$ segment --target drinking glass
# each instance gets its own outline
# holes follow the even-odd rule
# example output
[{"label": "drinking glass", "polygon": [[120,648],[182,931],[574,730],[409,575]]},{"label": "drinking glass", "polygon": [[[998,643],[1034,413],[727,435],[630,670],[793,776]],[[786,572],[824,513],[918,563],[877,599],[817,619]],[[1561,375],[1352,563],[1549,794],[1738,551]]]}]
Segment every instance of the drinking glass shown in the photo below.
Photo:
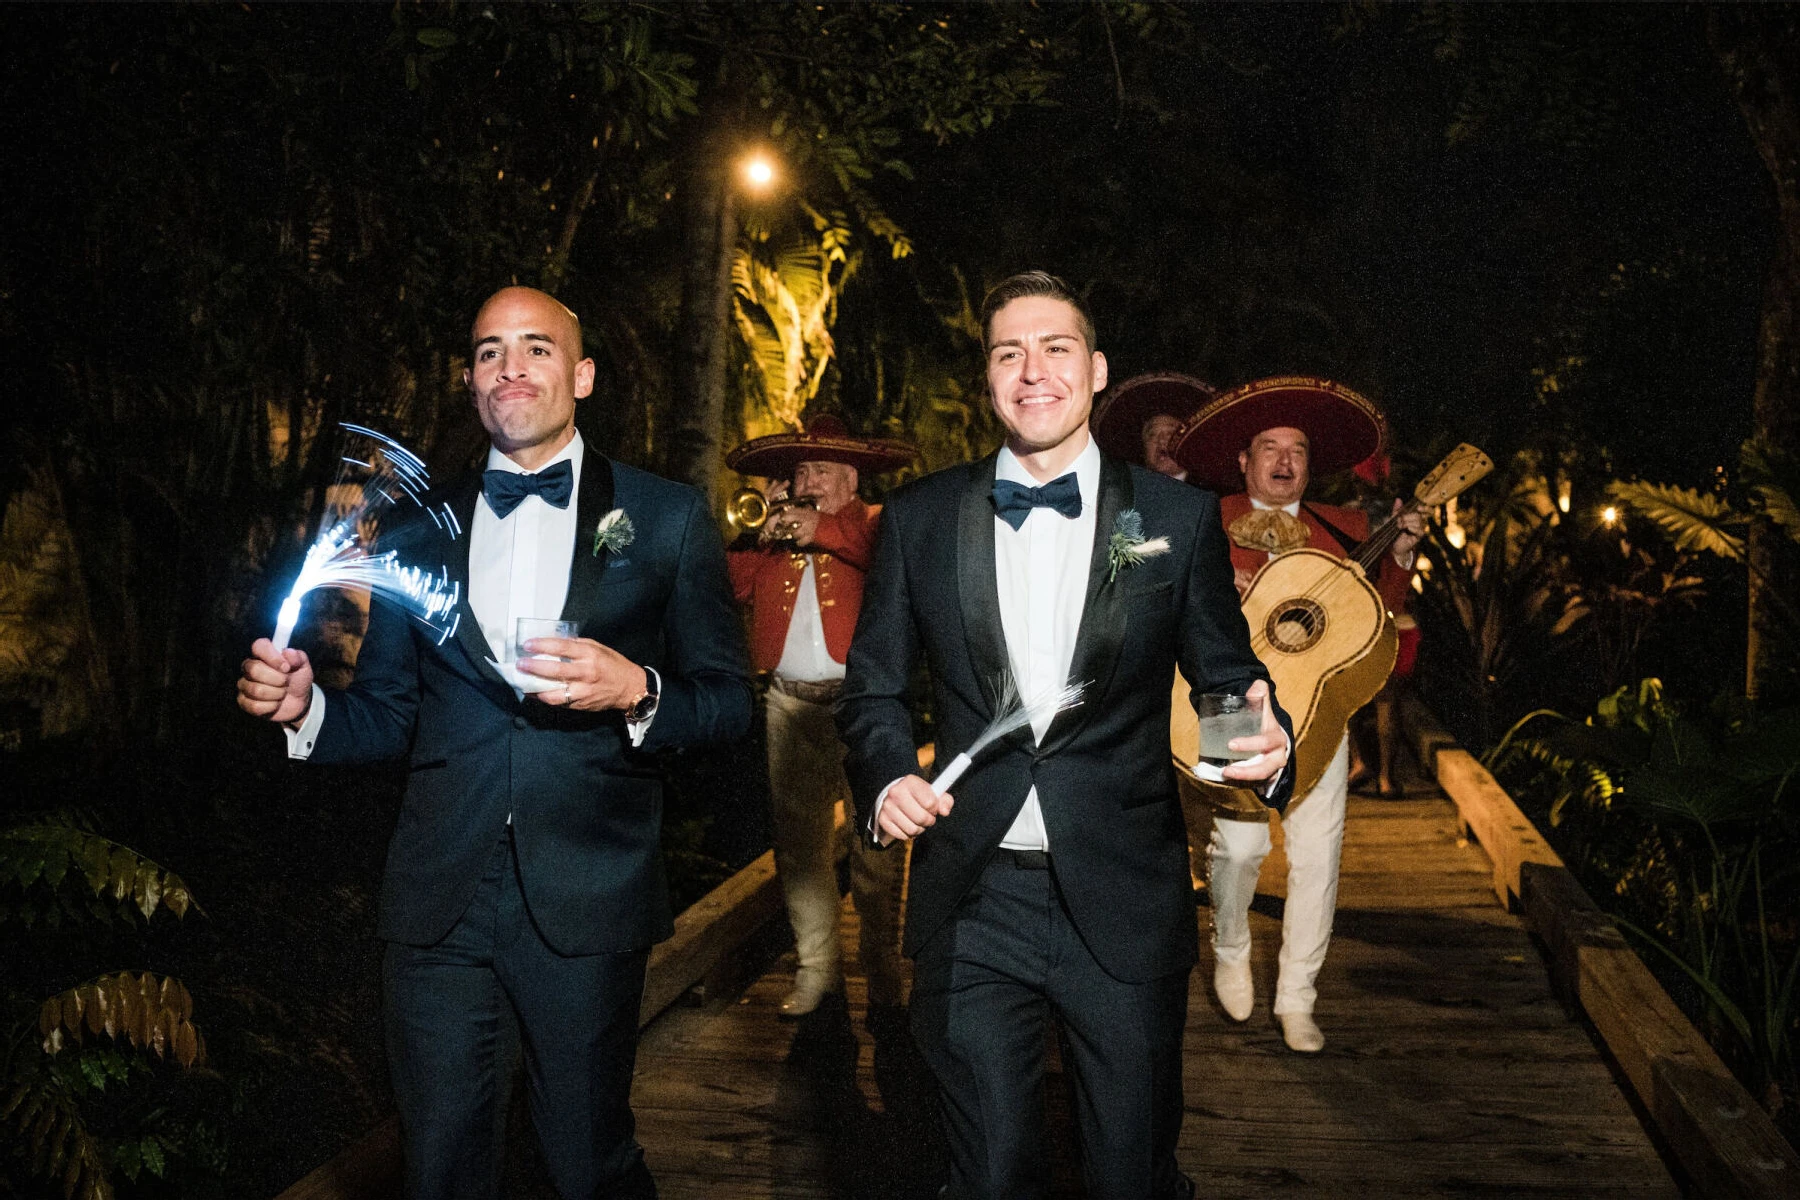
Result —
[{"label": "drinking glass", "polygon": [[[549,618],[522,617],[517,619],[515,636],[510,661],[514,661],[521,656],[522,648],[527,641],[536,638],[557,638],[572,639],[578,637],[578,628],[575,622]],[[546,654],[534,654],[527,657],[557,661],[570,661],[558,656]]]},{"label": "drinking glass", "polygon": [[1235,693],[1205,693],[1199,697],[1198,708],[1201,760],[1217,767],[1253,757],[1254,752],[1230,749],[1228,743],[1235,738],[1252,736],[1261,732],[1263,720],[1263,699]]}]

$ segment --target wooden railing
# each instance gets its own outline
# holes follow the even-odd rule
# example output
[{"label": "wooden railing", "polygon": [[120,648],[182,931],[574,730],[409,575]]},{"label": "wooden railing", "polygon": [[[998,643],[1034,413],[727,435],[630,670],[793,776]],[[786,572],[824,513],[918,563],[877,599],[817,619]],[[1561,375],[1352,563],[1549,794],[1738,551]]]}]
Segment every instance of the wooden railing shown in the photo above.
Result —
[{"label": "wooden railing", "polygon": [[1457,807],[1465,830],[1480,843],[1494,865],[1494,889],[1503,903],[1520,911],[1546,948],[1552,980],[1565,1002],[1586,1015],[1699,1197],[1771,1200],[1800,1196],[1800,1157],[1664,989],[1497,780],[1449,736],[1423,706],[1409,700],[1404,720],[1421,765]]}]

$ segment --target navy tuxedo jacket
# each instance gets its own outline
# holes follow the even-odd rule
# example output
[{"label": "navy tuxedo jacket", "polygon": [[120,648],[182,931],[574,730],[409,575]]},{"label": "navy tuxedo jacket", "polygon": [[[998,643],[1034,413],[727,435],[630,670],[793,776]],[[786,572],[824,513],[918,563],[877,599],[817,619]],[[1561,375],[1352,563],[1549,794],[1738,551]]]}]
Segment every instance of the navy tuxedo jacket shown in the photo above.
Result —
[{"label": "navy tuxedo jacket", "polygon": [[[1078,931],[1099,963],[1118,979],[1138,982],[1189,969],[1197,959],[1197,931],[1184,823],[1170,751],[1170,682],[1177,664],[1197,693],[1242,690],[1268,674],[1252,652],[1214,495],[1138,467],[1102,458],[1094,548],[1069,679],[1088,683],[1082,704],[1057,716],[1039,745],[1026,728],[984,754],[953,790],[954,809],[914,842],[905,937],[911,955],[938,931],[976,881],[1035,783],[1038,789],[1059,887]],[[1010,673],[996,580],[993,487],[996,456],[976,462],[943,470],[896,490],[887,501],[837,714],[859,816],[866,829],[878,794],[894,779],[918,770],[905,699],[910,673],[922,656],[931,676],[939,765],[968,747],[992,717],[996,680]],[[1110,575],[1108,543],[1120,512],[1137,509],[1147,538],[1168,537],[1171,551]],[[1288,771],[1271,804],[1285,805],[1293,774]]]},{"label": "navy tuxedo jacket", "polygon": [[[571,576],[562,619],[576,622],[580,633],[661,674],[660,706],[642,748],[632,749],[621,712],[585,713],[520,699],[485,660],[495,658],[467,601],[469,531],[480,494],[480,474],[464,478],[428,500],[447,500],[464,531],[453,539],[432,520],[415,520],[382,541],[408,564],[447,568],[465,586],[455,635],[444,641],[387,603],[375,601],[352,687],[332,693],[310,762],[343,763],[406,757],[411,768],[383,879],[379,935],[390,941],[426,946],[440,940],[463,914],[511,814],[524,895],[547,943],[565,955],[639,949],[671,935],[672,919],[659,844],[663,787],[653,751],[739,737],[749,726],[751,697],[742,639],[719,535],[697,491],[610,461],[590,446],[584,457]],[[635,539],[621,552],[592,553],[592,530],[613,507],[623,508],[635,527]]]}]

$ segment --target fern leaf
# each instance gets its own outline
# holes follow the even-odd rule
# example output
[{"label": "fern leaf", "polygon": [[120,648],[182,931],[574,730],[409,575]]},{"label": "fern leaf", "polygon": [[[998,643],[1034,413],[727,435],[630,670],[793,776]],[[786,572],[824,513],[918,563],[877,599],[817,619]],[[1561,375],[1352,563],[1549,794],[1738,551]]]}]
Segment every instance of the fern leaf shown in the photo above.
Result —
[{"label": "fern leaf", "polygon": [[1608,486],[1609,495],[1643,514],[1664,530],[1678,550],[1697,550],[1736,560],[1744,558],[1743,538],[1728,531],[1730,527],[1742,524],[1744,518],[1718,497],[1691,489],[1651,483],[1615,481]]}]

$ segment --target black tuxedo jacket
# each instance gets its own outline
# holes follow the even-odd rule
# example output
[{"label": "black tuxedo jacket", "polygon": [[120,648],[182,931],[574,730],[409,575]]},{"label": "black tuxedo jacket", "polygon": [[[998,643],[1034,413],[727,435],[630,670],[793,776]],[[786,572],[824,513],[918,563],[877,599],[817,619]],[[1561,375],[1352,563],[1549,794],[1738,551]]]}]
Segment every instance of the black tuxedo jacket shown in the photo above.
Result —
[{"label": "black tuxedo jacket", "polygon": [[[378,933],[387,940],[426,946],[441,939],[464,912],[510,813],[523,887],[532,915],[549,945],[566,954],[634,950],[671,936],[672,921],[659,844],[663,787],[653,751],[740,736],[750,723],[751,699],[740,626],[727,578],[721,539],[697,491],[610,461],[590,446],[584,456],[571,575],[562,619],[576,622],[581,636],[602,642],[661,675],[660,706],[642,748],[632,749],[621,712],[585,713],[520,699],[485,660],[496,658],[467,602],[469,533],[481,490],[479,473],[458,481],[431,499],[447,500],[463,531],[453,538],[433,520],[417,520],[382,541],[410,564],[446,567],[465,586],[455,635],[443,641],[389,604],[375,601],[352,687],[328,694],[324,720],[310,761],[330,764],[407,757],[410,772],[384,875]],[[635,539],[621,552],[592,553],[593,529],[613,507],[622,508],[635,526]]]},{"label": "black tuxedo jacket", "polygon": [[[1070,679],[1088,682],[1083,704],[1057,716],[1039,745],[1026,728],[987,752],[953,790],[954,810],[914,842],[905,951],[915,956],[971,889],[1035,783],[1038,789],[1059,887],[1090,952],[1115,977],[1135,983],[1189,968],[1197,960],[1197,932],[1185,830],[1169,743],[1171,678],[1176,665],[1199,692],[1243,689],[1268,675],[1253,653],[1235,589],[1216,496],[1144,469],[1103,457],[1093,553]],[[996,680],[1010,673],[997,592],[992,492],[996,456],[941,471],[896,490],[887,501],[837,714],[858,813],[866,829],[878,794],[892,781],[918,769],[905,698],[910,674],[922,655],[930,670],[939,764],[967,748],[992,717]],[[1142,515],[1145,538],[1168,537],[1171,551],[1109,575],[1108,543],[1120,513],[1133,507]],[[1287,771],[1270,803],[1285,805],[1293,776]]]}]

